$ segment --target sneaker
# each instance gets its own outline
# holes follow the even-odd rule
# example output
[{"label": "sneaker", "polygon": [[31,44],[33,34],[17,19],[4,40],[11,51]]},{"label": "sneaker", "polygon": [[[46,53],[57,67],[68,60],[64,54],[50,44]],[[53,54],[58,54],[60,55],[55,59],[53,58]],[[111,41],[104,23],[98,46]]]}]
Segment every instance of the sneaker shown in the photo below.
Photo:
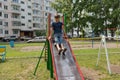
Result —
[{"label": "sneaker", "polygon": [[59,50],[58,51],[59,56],[60,55],[62,51],[62,49],[61,49]]},{"label": "sneaker", "polygon": [[67,49],[65,47],[63,50],[63,54],[65,57],[65,53]]}]

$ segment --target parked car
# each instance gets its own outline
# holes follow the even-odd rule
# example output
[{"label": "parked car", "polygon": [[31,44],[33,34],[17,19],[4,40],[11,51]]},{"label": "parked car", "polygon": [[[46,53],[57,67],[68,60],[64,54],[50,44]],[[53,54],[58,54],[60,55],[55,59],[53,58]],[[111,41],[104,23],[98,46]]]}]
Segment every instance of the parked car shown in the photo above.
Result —
[{"label": "parked car", "polygon": [[118,36],[115,35],[114,38],[114,40],[120,40],[120,35]]},{"label": "parked car", "polygon": [[112,38],[111,34],[110,36],[109,34],[107,37],[108,40],[111,40]]},{"label": "parked car", "polygon": [[23,36],[24,37],[20,37],[20,40],[24,41],[25,40],[26,41],[31,39],[31,37]]},{"label": "parked car", "polygon": [[8,36],[6,37],[5,37],[1,40],[6,41],[14,40],[14,41],[18,39],[16,36]]},{"label": "parked car", "polygon": [[27,43],[36,42],[45,42],[46,40],[46,38],[42,37],[35,37],[35,38],[28,40]]}]

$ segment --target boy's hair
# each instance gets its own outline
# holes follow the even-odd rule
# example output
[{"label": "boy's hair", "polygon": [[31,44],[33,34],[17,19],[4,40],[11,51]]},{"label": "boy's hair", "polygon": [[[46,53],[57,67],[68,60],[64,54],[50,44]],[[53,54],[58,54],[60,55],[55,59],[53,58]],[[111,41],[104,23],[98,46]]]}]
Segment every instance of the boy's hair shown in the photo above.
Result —
[{"label": "boy's hair", "polygon": [[55,15],[55,18],[60,18],[60,15]]}]

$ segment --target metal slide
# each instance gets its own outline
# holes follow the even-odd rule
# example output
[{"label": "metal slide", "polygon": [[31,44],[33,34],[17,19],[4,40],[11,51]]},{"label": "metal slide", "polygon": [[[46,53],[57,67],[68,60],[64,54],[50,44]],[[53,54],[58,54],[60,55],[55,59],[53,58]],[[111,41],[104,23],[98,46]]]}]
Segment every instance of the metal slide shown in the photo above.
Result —
[{"label": "metal slide", "polygon": [[56,80],[84,80],[84,78],[81,71],[80,70],[78,66],[78,63],[77,63],[74,55],[70,46],[69,41],[68,43],[65,39],[64,41],[64,45],[67,49],[66,54],[65,56],[61,55],[58,55],[58,51],[56,49],[56,47],[55,47],[53,42],[51,40],[50,43],[51,48],[52,60],[54,69],[55,77],[56,75]]}]

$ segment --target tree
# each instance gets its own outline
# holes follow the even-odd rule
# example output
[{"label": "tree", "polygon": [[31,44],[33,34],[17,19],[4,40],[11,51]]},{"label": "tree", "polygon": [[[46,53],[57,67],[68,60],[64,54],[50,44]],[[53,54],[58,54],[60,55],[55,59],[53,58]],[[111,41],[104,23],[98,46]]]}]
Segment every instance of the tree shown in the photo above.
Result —
[{"label": "tree", "polygon": [[[66,20],[67,30],[70,31],[72,27],[71,28],[72,24],[72,3],[71,5],[72,1],[73,0],[55,0],[55,2],[51,4],[54,9],[59,13],[66,14]],[[65,27],[66,27],[66,26],[65,25]]]},{"label": "tree", "polygon": [[[78,32],[79,34],[79,29],[83,31],[84,29],[84,28],[88,27],[88,24],[86,23],[91,23],[91,27],[92,27],[94,33],[98,34],[99,30],[100,32],[100,33],[104,31],[106,31],[106,36],[107,34],[107,28],[116,28],[120,26],[120,0],[55,0],[54,7],[58,12],[66,13],[67,15],[67,23],[69,26],[69,30],[70,30],[77,27],[78,28]],[[112,29],[111,31],[112,33],[112,37],[114,33]]]}]

